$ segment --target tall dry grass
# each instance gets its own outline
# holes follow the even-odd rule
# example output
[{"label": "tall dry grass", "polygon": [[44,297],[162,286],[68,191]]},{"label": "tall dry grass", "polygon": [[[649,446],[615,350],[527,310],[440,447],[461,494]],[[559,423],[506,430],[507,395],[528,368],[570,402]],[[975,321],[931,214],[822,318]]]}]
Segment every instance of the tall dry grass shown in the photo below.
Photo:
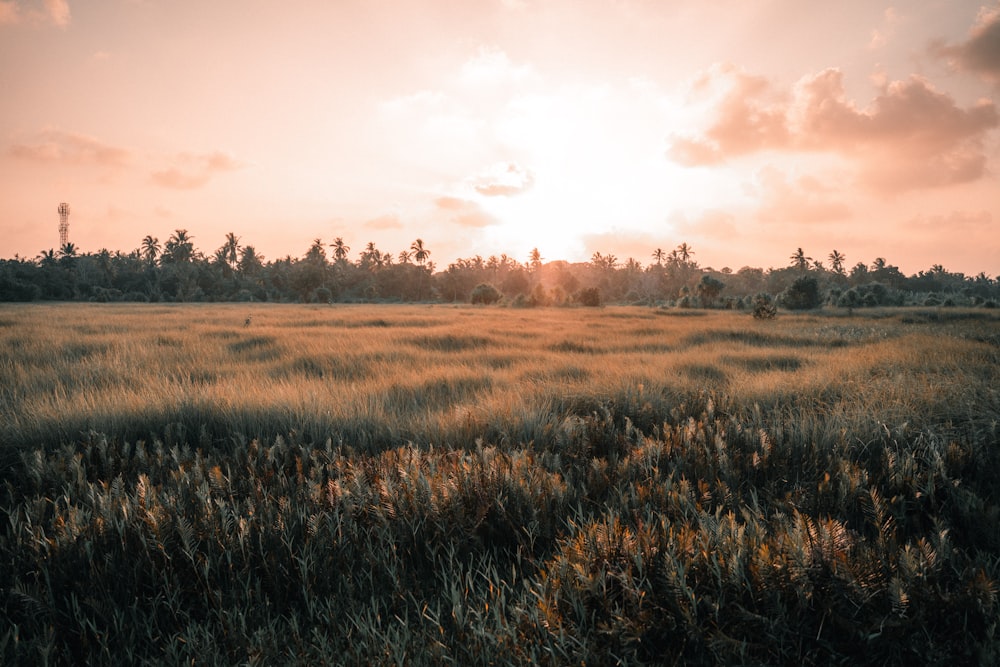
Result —
[{"label": "tall dry grass", "polygon": [[1000,548],[998,322],[985,313],[910,311],[861,316],[786,315],[771,323],[723,311],[685,316],[659,308],[517,309],[428,306],[87,306],[4,306],[0,315],[0,660],[13,663],[440,664],[988,664],[1000,656],[996,632]]}]

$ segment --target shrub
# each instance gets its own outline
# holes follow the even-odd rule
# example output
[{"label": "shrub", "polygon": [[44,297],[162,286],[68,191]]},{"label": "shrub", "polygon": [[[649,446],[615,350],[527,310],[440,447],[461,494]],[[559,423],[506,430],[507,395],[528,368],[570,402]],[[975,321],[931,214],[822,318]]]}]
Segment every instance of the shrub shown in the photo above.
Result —
[{"label": "shrub", "polygon": [[481,283],[472,290],[470,297],[471,303],[476,304],[484,304],[488,305],[497,303],[502,298],[502,294],[496,287],[491,284],[485,283]]},{"label": "shrub", "polygon": [[771,296],[766,293],[758,293],[754,298],[751,306],[752,314],[755,319],[765,319],[767,320],[774,319],[777,313],[777,308]]},{"label": "shrub", "polygon": [[588,307],[599,307],[602,302],[601,293],[599,288],[594,287],[590,288],[585,288],[579,291],[576,296],[577,302]]},{"label": "shrub", "polygon": [[550,298],[547,291],[541,283],[534,286],[528,298],[528,304],[533,307],[545,306],[550,305]]}]

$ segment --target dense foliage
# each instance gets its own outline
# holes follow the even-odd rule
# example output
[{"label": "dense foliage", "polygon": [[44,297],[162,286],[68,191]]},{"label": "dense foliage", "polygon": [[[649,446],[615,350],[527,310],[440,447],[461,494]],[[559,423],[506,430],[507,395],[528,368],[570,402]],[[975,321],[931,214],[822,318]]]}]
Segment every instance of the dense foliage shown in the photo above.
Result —
[{"label": "dense foliage", "polygon": [[509,304],[524,306],[609,303],[641,303],[690,307],[749,308],[754,295],[766,291],[789,309],[811,309],[826,303],[847,308],[898,305],[995,306],[1000,300],[1000,282],[982,273],[972,278],[937,265],[908,278],[883,258],[845,270],[843,254],[833,250],[830,269],[797,250],[789,267],[765,270],[747,266],[736,271],[698,266],[692,248],[685,243],[669,253],[657,248],[647,266],[631,257],[622,263],[615,255],[595,253],[589,263],[544,262],[536,248],[524,264],[505,255],[459,259],[439,271],[431,259],[431,250],[419,239],[395,256],[368,243],[354,262],[349,259],[350,248],[339,238],[329,245],[316,238],[302,257],[267,260],[252,246],[242,244],[232,232],[213,254],[201,253],[186,230],[178,230],[163,244],[149,235],[135,251],[82,253],[71,243],[58,250],[44,250],[37,258],[0,259],[0,301],[35,301],[40,300],[174,302],[208,301],[273,302],[405,302],[424,301],[469,302],[480,284],[492,287]]},{"label": "dense foliage", "polygon": [[776,323],[728,313],[639,309],[522,311],[514,322],[502,311],[480,308],[259,306],[245,325],[236,306],[9,306],[0,312],[0,418],[0,662],[7,664],[995,664],[1000,658],[997,587],[1000,577],[999,322],[987,311],[912,311],[880,319],[785,316]]}]

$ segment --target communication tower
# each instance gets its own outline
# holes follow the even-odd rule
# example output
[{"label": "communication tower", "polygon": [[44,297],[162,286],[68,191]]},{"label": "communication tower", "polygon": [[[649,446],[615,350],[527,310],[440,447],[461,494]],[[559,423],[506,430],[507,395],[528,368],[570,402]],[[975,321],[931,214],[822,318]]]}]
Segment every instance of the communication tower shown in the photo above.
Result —
[{"label": "communication tower", "polygon": [[64,246],[68,243],[69,219],[70,208],[68,203],[63,202],[58,207],[58,212],[60,221],[59,226],[60,248]]}]

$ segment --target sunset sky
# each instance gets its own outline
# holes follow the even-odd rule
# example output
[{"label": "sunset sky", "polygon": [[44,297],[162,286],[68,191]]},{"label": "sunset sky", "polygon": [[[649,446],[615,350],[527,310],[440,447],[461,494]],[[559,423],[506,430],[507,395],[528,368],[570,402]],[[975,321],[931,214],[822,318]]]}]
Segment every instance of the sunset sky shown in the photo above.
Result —
[{"label": "sunset sky", "polygon": [[785,266],[797,246],[819,260],[838,248],[850,265],[882,256],[909,275],[939,262],[952,271],[1000,273],[1000,4],[949,0],[816,2],[799,0],[240,0],[0,0],[0,258],[31,257],[58,245],[58,203],[71,204],[70,239],[83,252],[136,249],[147,233],[164,241],[176,228],[188,229],[200,251],[212,253],[232,231],[269,259],[303,256],[313,239],[343,237],[355,258],[369,240],[395,255],[420,236],[441,269],[457,257],[506,253],[523,262],[536,245],[545,259],[587,260],[595,250],[649,263],[654,250],[689,243],[702,267]]}]

